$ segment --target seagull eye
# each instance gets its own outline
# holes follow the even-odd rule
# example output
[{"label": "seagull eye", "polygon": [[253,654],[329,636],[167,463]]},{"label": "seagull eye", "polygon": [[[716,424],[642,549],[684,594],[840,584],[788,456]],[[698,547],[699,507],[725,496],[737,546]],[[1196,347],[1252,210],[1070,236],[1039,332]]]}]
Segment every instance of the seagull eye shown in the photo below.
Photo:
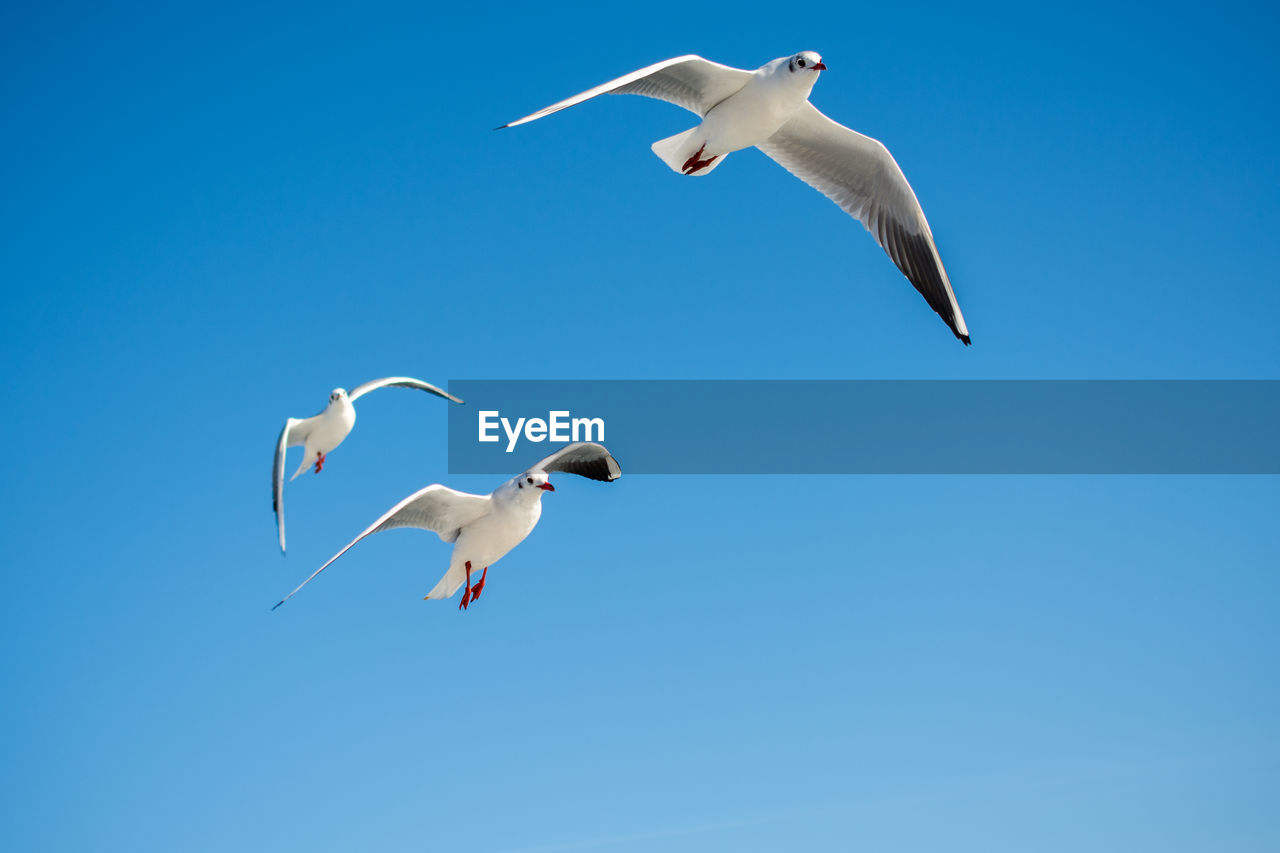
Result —
[{"label": "seagull eye", "polygon": [[802,68],[806,66],[806,63],[804,59],[798,59],[797,62],[798,66]]},{"label": "seagull eye", "polygon": [[531,477],[526,479],[528,484],[533,484],[534,480]]}]

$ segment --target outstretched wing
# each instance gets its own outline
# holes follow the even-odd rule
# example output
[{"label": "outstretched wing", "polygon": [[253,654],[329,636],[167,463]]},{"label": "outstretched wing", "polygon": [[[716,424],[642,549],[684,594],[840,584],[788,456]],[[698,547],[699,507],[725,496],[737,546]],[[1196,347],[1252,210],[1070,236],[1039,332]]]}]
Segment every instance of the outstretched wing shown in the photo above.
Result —
[{"label": "outstretched wing", "polygon": [[600,481],[609,482],[618,479],[621,475],[620,466],[605,447],[597,443],[587,442],[579,442],[568,445],[531,467],[529,471],[542,471],[548,474],[555,472],[569,473]]},{"label": "outstretched wing", "polygon": [[758,148],[793,174],[828,197],[864,225],[907,278],[965,345],[971,343],[967,328],[922,209],[903,172],[883,144],[835,122],[808,103],[798,113]]},{"label": "outstretched wing", "polygon": [[490,497],[460,492],[438,484],[433,484],[404,499],[333,556],[272,608],[274,610],[290,598],[326,568],[363,539],[377,532],[402,527],[413,527],[436,532],[444,542],[455,542],[461,528],[486,514],[491,509]]},{"label": "outstretched wing", "polygon": [[285,553],[285,527],[283,501],[284,467],[287,447],[303,444],[310,431],[314,418],[302,419],[288,418],[278,438],[272,469],[272,496],[273,510],[277,518],[279,543],[282,553]]},{"label": "outstretched wing", "polygon": [[704,117],[712,108],[742,88],[752,78],[752,72],[715,63],[694,55],[686,55],[659,62],[610,81],[544,108],[534,113],[504,125],[500,129],[524,124],[603,94],[635,94],[669,102]]},{"label": "outstretched wing", "polygon": [[461,404],[462,400],[431,384],[411,377],[388,377],[364,383],[349,392],[348,399],[352,401],[376,389],[387,387],[407,387],[425,391]]}]

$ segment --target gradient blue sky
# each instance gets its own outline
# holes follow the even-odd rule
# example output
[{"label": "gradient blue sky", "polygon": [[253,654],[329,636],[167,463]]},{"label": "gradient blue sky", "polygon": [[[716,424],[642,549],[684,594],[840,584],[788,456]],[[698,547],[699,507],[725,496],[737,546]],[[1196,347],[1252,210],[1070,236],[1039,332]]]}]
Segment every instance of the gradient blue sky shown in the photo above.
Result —
[{"label": "gradient blue sky", "polygon": [[[426,378],[1277,378],[1280,250],[1276,11],[1261,4],[914,5],[736,3],[734,7],[554,5],[115,4],[97,7],[18,2],[0,9],[0,273],[5,303],[0,348],[13,412],[4,424],[5,594],[0,604],[0,847],[16,850],[751,851],[802,850],[1273,850],[1280,846],[1279,483],[1270,477],[625,477],[612,486],[563,477],[533,537],[491,571],[484,599],[468,613],[424,601],[449,551],[432,535],[400,531],[370,540],[278,612],[268,607],[400,496],[445,476],[444,403],[393,390],[362,400],[359,426],[323,472],[289,487],[290,556],[278,555],[267,496],[271,445],[284,418],[318,411],[331,387],[401,372]],[[641,65],[689,51],[744,68],[802,49],[820,50],[829,67],[812,96],[819,109],[889,145],[923,201],[974,338],[963,349],[856,223],[755,151],[738,152],[705,181],[673,176],[647,146],[694,123],[689,113],[638,98],[610,98],[501,134],[490,128]],[[451,486],[487,492],[495,477],[453,477]]]}]

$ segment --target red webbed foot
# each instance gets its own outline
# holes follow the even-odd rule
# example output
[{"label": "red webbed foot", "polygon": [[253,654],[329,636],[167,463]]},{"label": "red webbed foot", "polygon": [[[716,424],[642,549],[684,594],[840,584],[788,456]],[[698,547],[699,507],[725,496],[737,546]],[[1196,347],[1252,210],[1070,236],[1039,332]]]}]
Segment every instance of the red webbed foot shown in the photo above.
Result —
[{"label": "red webbed foot", "polygon": [[314,470],[316,474],[321,472],[326,458],[324,453],[320,452],[317,452],[317,459]]},{"label": "red webbed foot", "polygon": [[470,585],[471,569],[471,564],[468,560],[465,564],[466,578],[463,588],[463,594],[459,605],[459,609],[467,609],[472,597]]},{"label": "red webbed foot", "polygon": [[482,575],[479,581],[469,590],[472,600],[478,600],[484,587],[487,573],[487,565],[482,572]]},{"label": "red webbed foot", "polygon": [[690,157],[682,166],[682,173],[686,175],[691,175],[711,165],[720,155],[716,155],[704,160],[700,159],[705,149],[705,142],[695,154]]}]

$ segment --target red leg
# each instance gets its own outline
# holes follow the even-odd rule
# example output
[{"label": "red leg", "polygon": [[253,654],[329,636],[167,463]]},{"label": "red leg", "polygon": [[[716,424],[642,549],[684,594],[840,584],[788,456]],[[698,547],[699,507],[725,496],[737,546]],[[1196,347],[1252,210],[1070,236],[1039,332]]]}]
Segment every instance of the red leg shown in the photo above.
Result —
[{"label": "red leg", "polygon": [[719,155],[713,156],[705,160],[700,159],[705,149],[705,142],[692,157],[688,159],[682,167],[683,174],[690,175],[695,173],[711,165],[717,159]]},{"label": "red leg", "polygon": [[472,600],[478,600],[484,587],[487,573],[487,565],[482,572],[482,576],[478,582],[470,591]]},{"label": "red leg", "polygon": [[464,585],[464,590],[462,598],[459,605],[459,609],[467,609],[471,599],[470,581],[471,571],[471,562],[467,561],[465,565],[466,575],[466,581]]},{"label": "red leg", "polygon": [[324,453],[317,451],[317,460],[315,466],[315,473],[320,473],[323,467],[326,458]]}]

